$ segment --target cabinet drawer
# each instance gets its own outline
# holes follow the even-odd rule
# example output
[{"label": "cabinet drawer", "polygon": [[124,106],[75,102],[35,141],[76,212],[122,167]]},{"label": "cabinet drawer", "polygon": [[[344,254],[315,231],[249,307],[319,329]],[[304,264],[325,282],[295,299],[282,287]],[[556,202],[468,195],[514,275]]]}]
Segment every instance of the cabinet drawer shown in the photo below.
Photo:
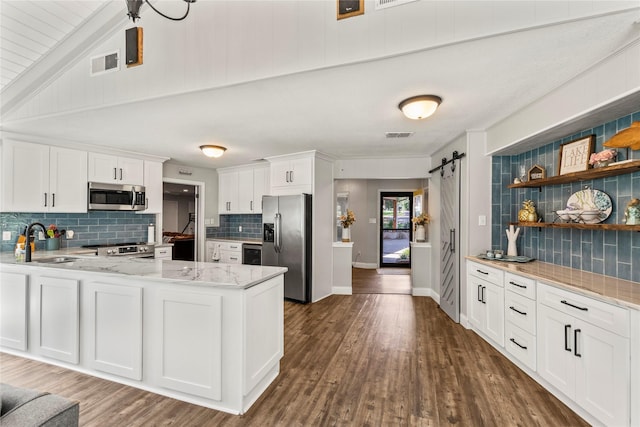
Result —
[{"label": "cabinet drawer", "polygon": [[517,275],[507,272],[505,272],[504,280],[505,288],[511,291],[525,296],[531,299],[535,300],[536,296],[536,291],[535,280]]},{"label": "cabinet drawer", "polygon": [[467,273],[471,275],[476,277],[481,278],[501,287],[503,287],[503,271],[499,269],[470,261],[469,260],[467,265],[468,269]]},{"label": "cabinet drawer", "polygon": [[232,252],[237,252],[241,254],[242,250],[242,242],[215,241],[207,241],[207,247],[214,248],[217,246],[221,250]]},{"label": "cabinet drawer", "polygon": [[505,347],[508,352],[533,371],[537,370],[536,349],[536,337],[509,322],[506,322],[505,327]]},{"label": "cabinet drawer", "polygon": [[629,313],[627,309],[610,304],[566,290],[539,282],[537,284],[537,296],[538,302],[562,312],[624,337],[629,337]]},{"label": "cabinet drawer", "polygon": [[220,262],[223,263],[236,264],[240,264],[242,261],[242,256],[241,252],[232,251],[224,250],[220,250]]},{"label": "cabinet drawer", "polygon": [[172,247],[162,247],[158,248],[155,248],[154,253],[154,257],[157,259],[171,259],[172,257]]},{"label": "cabinet drawer", "polygon": [[505,320],[512,323],[529,333],[536,335],[536,305],[535,301],[518,294],[516,294],[508,290],[505,294]]}]

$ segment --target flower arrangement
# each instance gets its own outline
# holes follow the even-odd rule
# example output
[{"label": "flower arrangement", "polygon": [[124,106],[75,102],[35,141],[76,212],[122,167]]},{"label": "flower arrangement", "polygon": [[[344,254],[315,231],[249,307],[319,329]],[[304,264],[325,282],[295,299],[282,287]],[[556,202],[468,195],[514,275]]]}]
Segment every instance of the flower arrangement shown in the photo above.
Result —
[{"label": "flower arrangement", "polygon": [[65,230],[58,230],[57,226],[54,224],[50,224],[48,227],[46,234],[46,238],[58,238],[65,234]]},{"label": "flower arrangement", "polygon": [[421,213],[419,216],[412,218],[412,222],[416,225],[423,225],[429,224],[431,220],[430,216],[426,213]]},{"label": "flower arrangement", "polygon": [[608,162],[616,158],[617,154],[617,151],[613,149],[606,149],[597,153],[592,153],[589,160],[589,164],[593,165],[599,162]]},{"label": "flower arrangement", "polygon": [[346,214],[340,216],[340,221],[342,225],[342,227],[347,228],[356,221],[355,215],[354,214],[352,210],[347,209]]}]

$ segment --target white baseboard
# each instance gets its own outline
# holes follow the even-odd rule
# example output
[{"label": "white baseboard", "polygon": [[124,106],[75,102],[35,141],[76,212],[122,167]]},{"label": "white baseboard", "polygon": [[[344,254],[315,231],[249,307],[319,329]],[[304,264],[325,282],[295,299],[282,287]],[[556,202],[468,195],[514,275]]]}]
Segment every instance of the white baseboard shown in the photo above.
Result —
[{"label": "white baseboard", "polygon": [[345,287],[332,287],[332,293],[335,295],[352,295],[352,288],[350,287]]},{"label": "white baseboard", "polygon": [[357,262],[353,262],[352,265],[352,267],[365,269],[375,269],[377,268],[377,264],[375,263],[367,263]]},{"label": "white baseboard", "polygon": [[412,288],[412,296],[423,297],[431,297],[432,293],[432,290],[428,288]]}]

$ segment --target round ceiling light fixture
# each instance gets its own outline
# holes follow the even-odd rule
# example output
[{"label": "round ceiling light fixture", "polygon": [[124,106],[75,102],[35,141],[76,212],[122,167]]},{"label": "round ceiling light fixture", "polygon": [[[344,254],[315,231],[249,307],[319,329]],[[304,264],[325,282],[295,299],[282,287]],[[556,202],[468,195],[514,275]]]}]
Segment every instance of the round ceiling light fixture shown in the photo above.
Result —
[{"label": "round ceiling light fixture", "polygon": [[225,147],[217,145],[203,145],[199,147],[201,148],[200,149],[206,156],[214,158],[218,158],[222,156],[227,149]]},{"label": "round ceiling light fixture", "polygon": [[417,120],[427,118],[433,114],[442,102],[442,98],[435,95],[420,95],[405,99],[397,106],[407,118]]}]

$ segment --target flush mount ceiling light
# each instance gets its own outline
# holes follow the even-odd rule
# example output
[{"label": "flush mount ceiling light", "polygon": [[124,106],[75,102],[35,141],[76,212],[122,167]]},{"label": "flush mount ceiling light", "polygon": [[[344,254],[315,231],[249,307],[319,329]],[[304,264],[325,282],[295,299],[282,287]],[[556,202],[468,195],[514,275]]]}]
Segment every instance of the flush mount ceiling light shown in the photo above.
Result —
[{"label": "flush mount ceiling light", "polygon": [[204,154],[209,157],[216,158],[218,158],[222,156],[226,150],[226,148],[222,146],[214,145],[203,145],[199,147],[203,153]]},{"label": "flush mount ceiling light", "polygon": [[145,2],[157,13],[165,18],[175,21],[179,21],[185,19],[189,13],[190,5],[191,3],[195,3],[196,0],[182,0],[187,3],[187,8],[185,13],[182,17],[176,18],[168,16],[161,12],[157,9],[147,0],[126,0],[128,12],[127,14],[132,20],[135,24],[136,19],[140,19],[139,12],[141,5]]},{"label": "flush mount ceiling light", "polygon": [[432,95],[420,95],[404,99],[398,106],[398,107],[406,117],[415,120],[427,118],[433,114],[441,103],[442,99],[438,96]]}]

